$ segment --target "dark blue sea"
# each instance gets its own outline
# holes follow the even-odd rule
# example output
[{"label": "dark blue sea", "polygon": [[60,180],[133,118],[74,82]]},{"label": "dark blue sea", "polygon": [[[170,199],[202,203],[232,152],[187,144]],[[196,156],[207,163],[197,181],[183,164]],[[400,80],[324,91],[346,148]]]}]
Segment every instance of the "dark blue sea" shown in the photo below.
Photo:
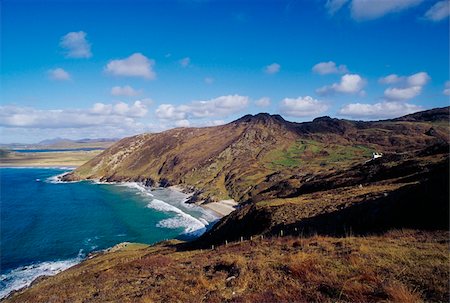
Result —
[{"label": "dark blue sea", "polygon": [[105,249],[125,241],[151,244],[166,239],[181,237],[195,237],[204,232],[217,218],[200,207],[184,203],[187,195],[168,189],[156,189],[150,190],[135,183],[117,184],[101,184],[87,181],[68,183],[59,182],[56,176],[68,171],[56,168],[0,168],[0,194],[1,200],[0,211],[0,298],[6,296],[10,291],[28,285],[40,275],[51,275],[78,263],[90,252]]}]

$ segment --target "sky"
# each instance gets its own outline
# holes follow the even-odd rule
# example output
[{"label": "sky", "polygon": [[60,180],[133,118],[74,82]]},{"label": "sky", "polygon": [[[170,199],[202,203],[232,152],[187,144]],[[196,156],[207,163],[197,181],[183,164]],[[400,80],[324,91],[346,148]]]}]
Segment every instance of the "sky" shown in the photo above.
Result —
[{"label": "sky", "polygon": [[449,105],[450,88],[449,75],[449,0],[282,0],[264,1],[186,0],[156,1],[132,0],[1,0],[1,64],[0,143],[30,143],[57,137],[74,139],[123,137],[145,132],[157,132],[176,127],[194,127],[218,125],[230,122],[244,115],[265,112],[282,115],[286,120],[302,122],[326,115],[339,118],[358,120],[374,120],[391,118],[422,110]]}]

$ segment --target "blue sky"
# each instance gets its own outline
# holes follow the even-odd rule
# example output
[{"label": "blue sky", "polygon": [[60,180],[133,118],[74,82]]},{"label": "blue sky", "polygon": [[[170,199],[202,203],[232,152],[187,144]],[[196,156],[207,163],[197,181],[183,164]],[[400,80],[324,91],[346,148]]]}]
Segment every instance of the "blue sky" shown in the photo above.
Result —
[{"label": "blue sky", "polygon": [[222,124],[249,113],[267,112],[281,114],[290,121],[306,121],[325,115],[342,118],[368,120],[389,118],[420,110],[449,105],[449,2],[440,0],[397,0],[223,1],[205,0],[153,1],[76,1],[4,0],[1,4],[1,85],[0,142],[33,142],[52,137],[82,138],[87,137],[120,137],[147,131],[153,132],[181,126],[204,126]]}]

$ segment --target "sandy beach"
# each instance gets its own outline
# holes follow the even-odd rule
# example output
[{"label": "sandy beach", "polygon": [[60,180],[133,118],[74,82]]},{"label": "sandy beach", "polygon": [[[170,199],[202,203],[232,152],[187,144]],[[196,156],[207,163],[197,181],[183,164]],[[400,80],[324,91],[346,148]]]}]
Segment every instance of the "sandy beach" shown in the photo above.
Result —
[{"label": "sandy beach", "polygon": [[[229,200],[221,200],[217,202],[203,203],[196,204],[202,207],[211,211],[219,217],[222,217],[226,216],[235,210],[237,208],[235,208],[238,204],[235,200],[231,199],[227,199]],[[187,191],[180,185],[174,185],[169,187],[169,189],[176,191],[185,193]],[[191,194],[187,194],[188,198],[194,194],[192,192]]]},{"label": "sandy beach", "polygon": [[78,167],[91,159],[100,153],[101,151],[97,150],[92,151],[76,151],[54,152],[28,153],[20,153],[14,152],[3,154],[0,158],[0,167]]},{"label": "sandy beach", "polygon": [[213,202],[205,204],[203,204],[199,205],[207,209],[211,210],[216,213],[223,217],[229,214],[235,210],[235,208],[239,204],[232,199],[228,200],[222,200],[217,202]]}]

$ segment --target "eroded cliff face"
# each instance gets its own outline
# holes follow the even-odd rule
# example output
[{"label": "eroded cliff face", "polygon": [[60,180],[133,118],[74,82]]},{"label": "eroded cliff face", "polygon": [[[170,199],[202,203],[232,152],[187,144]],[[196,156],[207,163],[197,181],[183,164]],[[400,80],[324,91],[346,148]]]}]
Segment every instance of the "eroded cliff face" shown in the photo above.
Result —
[{"label": "eroded cliff face", "polygon": [[104,181],[137,181],[152,186],[166,186],[170,184],[180,184],[197,192],[198,199],[215,200],[232,198],[239,202],[249,202],[281,196],[291,187],[297,188],[305,180],[324,173],[334,173],[370,159],[372,152],[394,153],[411,153],[429,146],[448,143],[448,123],[443,123],[445,116],[448,120],[448,108],[415,114],[413,122],[409,116],[393,120],[367,122],[343,120],[322,117],[306,123],[294,123],[286,121],[280,116],[266,114],[248,115],[228,124],[221,126],[201,128],[179,128],[155,134],[145,134],[123,139],[93,159],[66,176],[65,180],[98,179]]}]

